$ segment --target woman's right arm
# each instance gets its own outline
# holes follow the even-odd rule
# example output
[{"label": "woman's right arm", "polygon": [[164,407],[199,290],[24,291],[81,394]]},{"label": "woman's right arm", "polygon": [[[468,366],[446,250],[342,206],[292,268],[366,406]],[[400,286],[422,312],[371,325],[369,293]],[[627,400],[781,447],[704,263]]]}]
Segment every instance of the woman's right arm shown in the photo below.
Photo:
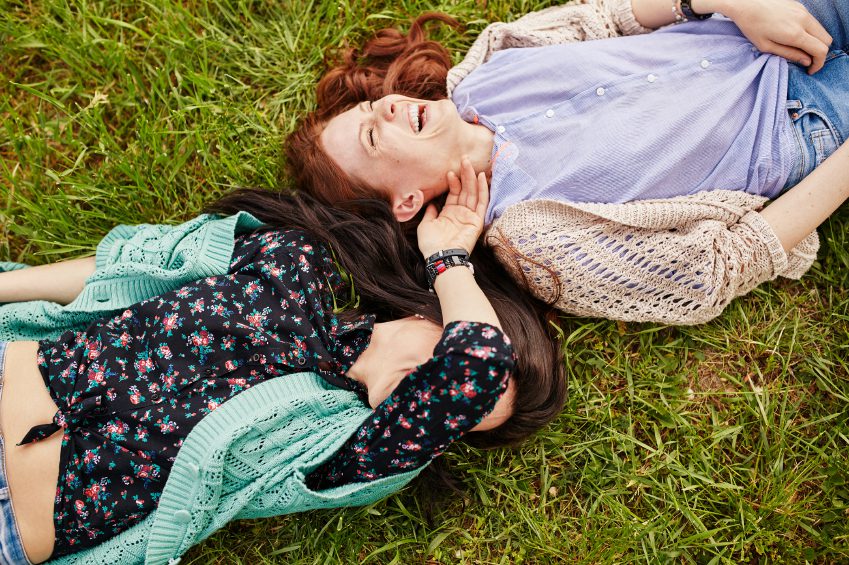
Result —
[{"label": "woman's right arm", "polygon": [[0,303],[17,302],[36,300],[44,300],[63,304],[67,304],[73,301],[83,289],[86,279],[95,271],[95,258],[93,256],[13,271],[0,273]]}]

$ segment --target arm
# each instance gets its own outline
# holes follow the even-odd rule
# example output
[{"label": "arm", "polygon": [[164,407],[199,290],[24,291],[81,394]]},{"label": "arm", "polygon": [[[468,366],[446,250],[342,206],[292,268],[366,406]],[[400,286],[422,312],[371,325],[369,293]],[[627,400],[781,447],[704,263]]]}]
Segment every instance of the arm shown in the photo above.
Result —
[{"label": "arm", "polygon": [[[505,391],[514,363],[510,342],[500,330],[496,313],[467,268],[458,266],[441,273],[434,282],[434,289],[439,298],[445,329],[431,359],[406,376],[373,414],[331,459],[312,472],[307,483],[317,489],[354,481],[372,480],[422,466],[440,454],[452,443],[479,424],[494,408]],[[482,230],[488,199],[488,188],[484,174],[476,175],[469,160],[464,158],[461,170],[462,181],[452,173],[448,174],[449,194],[440,214],[430,205],[418,229],[419,247],[425,258],[439,250],[460,247],[471,251]]]},{"label": "arm", "polygon": [[487,243],[493,245],[500,260],[542,300],[555,301],[557,308],[576,315],[642,322],[651,321],[669,324],[695,324],[707,322],[721,313],[730,301],[766,281],[780,276],[799,277],[814,260],[818,240],[815,232],[808,235],[788,256],[767,218],[757,211],[763,206],[764,199],[736,191],[714,191],[669,200],[618,204],[571,204],[552,201],[523,202],[510,207],[491,227],[487,234]]},{"label": "arm", "polygon": [[77,259],[8,272],[0,273],[0,303],[29,301],[34,300],[44,300],[63,304],[67,304],[73,301],[83,289],[86,280],[95,270],[95,257],[90,257]]},{"label": "arm", "polygon": [[785,251],[791,250],[821,224],[849,198],[849,144],[845,143],[797,185],[779,197],[760,213],[775,233]]},{"label": "arm", "polygon": [[[761,51],[775,54],[807,67],[811,75],[821,69],[825,61],[832,38],[817,20],[811,16],[802,4],[794,0],[692,0],[691,8],[699,14],[719,13],[732,19],[748,39]],[[656,28],[675,22],[679,5],[678,0],[632,0],[632,7],[635,19],[642,25],[649,28]]]}]

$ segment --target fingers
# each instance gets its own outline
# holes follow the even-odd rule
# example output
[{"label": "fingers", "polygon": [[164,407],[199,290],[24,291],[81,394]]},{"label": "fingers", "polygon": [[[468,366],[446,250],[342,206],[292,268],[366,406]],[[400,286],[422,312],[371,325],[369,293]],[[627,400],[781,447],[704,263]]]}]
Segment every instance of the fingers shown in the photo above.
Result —
[{"label": "fingers", "polygon": [[477,182],[477,189],[478,197],[477,206],[474,211],[479,218],[484,219],[488,208],[489,198],[489,191],[485,172],[478,173]]},{"label": "fingers", "polygon": [[461,174],[460,178],[462,187],[459,202],[463,206],[474,211],[477,205],[478,196],[476,184],[476,175],[470,160],[465,156],[461,162]]},{"label": "fingers", "polygon": [[431,202],[427,207],[424,214],[422,219],[422,223],[432,221],[436,219],[438,215],[437,207]]},{"label": "fingers", "polygon": [[790,62],[796,63],[804,67],[809,67],[812,63],[810,56],[805,52],[799,49],[771,42],[763,49],[766,51],[782,57]]},{"label": "fingers", "polygon": [[447,173],[447,177],[449,192],[446,201],[446,205],[458,205],[460,194],[462,189],[460,180],[452,170]]}]

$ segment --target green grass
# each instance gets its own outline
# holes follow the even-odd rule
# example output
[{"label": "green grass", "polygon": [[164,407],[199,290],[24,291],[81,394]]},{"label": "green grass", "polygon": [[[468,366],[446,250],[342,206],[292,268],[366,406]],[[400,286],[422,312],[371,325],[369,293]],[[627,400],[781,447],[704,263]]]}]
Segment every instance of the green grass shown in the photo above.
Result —
[{"label": "green grass", "polygon": [[[561,323],[571,399],[561,417],[521,449],[479,452],[458,444],[445,457],[461,480],[461,495],[422,482],[374,506],[235,523],[188,553],[183,563],[548,563],[834,563],[849,562],[849,260],[846,209],[824,226],[821,259],[802,282],[774,282],[733,303],[718,321],[696,328],[676,328],[564,318]],[[40,263],[91,252],[98,239],[116,223],[177,222],[192,217],[209,201],[236,185],[276,186],[281,183],[280,148],[286,132],[313,101],[313,86],[329,50],[426,9],[441,9],[468,23],[466,33],[438,30],[458,59],[487,20],[507,19],[543,5],[539,2],[307,1],[122,0],[4,1],[0,8],[0,259]]]}]

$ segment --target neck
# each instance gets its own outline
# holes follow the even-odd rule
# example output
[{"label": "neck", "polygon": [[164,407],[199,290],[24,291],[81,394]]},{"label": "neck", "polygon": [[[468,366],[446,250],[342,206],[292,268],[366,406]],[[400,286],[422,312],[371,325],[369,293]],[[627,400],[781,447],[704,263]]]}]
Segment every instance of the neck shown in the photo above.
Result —
[{"label": "neck", "polygon": [[464,155],[468,156],[476,172],[484,172],[489,176],[491,172],[491,158],[494,142],[494,133],[483,125],[471,123],[465,123],[464,132]]}]

